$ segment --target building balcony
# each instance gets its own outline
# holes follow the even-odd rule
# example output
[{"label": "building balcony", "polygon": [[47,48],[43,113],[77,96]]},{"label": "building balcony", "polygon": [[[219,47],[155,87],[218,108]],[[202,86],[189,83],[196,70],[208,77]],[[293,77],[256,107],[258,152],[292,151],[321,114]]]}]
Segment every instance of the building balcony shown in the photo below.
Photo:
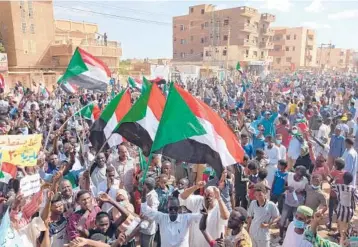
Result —
[{"label": "building balcony", "polygon": [[269,55],[275,57],[283,57],[285,55],[285,51],[283,50],[271,50],[270,52],[269,50]]},{"label": "building balcony", "polygon": [[265,28],[267,29],[261,29],[261,31],[262,35],[267,36],[273,36],[274,34],[274,30],[269,28]]},{"label": "building balcony", "polygon": [[255,40],[245,39],[241,39],[240,41],[239,39],[238,45],[240,45],[246,47],[256,46],[257,44]]},{"label": "building balcony", "polygon": [[244,32],[255,33],[257,33],[257,29],[256,25],[247,23],[244,24],[244,25],[240,27],[240,30]]},{"label": "building balcony", "polygon": [[260,48],[263,49],[269,49],[269,50],[273,49],[274,45],[272,42],[260,42],[259,45]]},{"label": "building balcony", "polygon": [[275,20],[275,15],[270,14],[266,13],[263,13],[261,16],[261,20],[268,22],[274,22]]},{"label": "building balcony", "polygon": [[244,6],[242,7],[240,7],[240,15],[242,16],[249,17],[253,17],[257,15],[258,13],[258,11],[256,9]]},{"label": "building balcony", "polygon": [[[105,42],[102,40],[88,39],[90,40],[84,40],[80,43],[79,47],[85,50],[96,57],[111,57],[118,58],[122,55],[122,51],[120,43],[113,41],[109,41]],[[56,41],[52,43],[51,50],[51,56],[72,56],[77,46],[73,44],[72,40],[71,39],[67,40]]]},{"label": "building balcony", "polygon": [[315,34],[316,33],[312,30],[308,29],[307,31],[307,35],[308,37],[313,39]]}]

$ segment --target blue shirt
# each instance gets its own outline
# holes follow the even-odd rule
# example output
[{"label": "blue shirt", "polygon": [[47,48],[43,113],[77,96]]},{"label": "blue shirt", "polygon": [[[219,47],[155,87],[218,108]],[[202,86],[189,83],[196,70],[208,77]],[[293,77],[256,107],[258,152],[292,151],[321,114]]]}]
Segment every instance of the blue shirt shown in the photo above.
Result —
[{"label": "blue shirt", "polygon": [[276,112],[274,112],[269,119],[263,118],[260,123],[263,125],[264,129],[264,135],[265,137],[269,135],[272,135],[270,136],[275,137],[275,129],[274,122],[278,115],[278,113]]},{"label": "blue shirt", "polygon": [[256,150],[259,149],[264,149],[265,146],[264,139],[260,139],[255,136],[257,135],[253,135],[253,156],[257,155],[256,154]]},{"label": "blue shirt", "polygon": [[245,144],[247,145],[243,146],[243,148],[245,152],[249,157],[251,159],[252,159],[254,151],[253,148],[254,147],[250,144]]},{"label": "blue shirt", "polygon": [[281,172],[280,170],[276,170],[275,175],[275,181],[273,185],[272,186],[272,194],[277,195],[281,195],[285,190],[285,183],[288,173],[289,172]]},{"label": "blue shirt", "polygon": [[278,107],[280,114],[283,114],[286,110],[287,105],[283,103],[278,103]]},{"label": "blue shirt", "polygon": [[343,154],[345,150],[345,137],[340,135],[341,136],[336,136],[335,134],[331,136],[330,145],[329,155],[334,157],[335,158],[341,157]]}]

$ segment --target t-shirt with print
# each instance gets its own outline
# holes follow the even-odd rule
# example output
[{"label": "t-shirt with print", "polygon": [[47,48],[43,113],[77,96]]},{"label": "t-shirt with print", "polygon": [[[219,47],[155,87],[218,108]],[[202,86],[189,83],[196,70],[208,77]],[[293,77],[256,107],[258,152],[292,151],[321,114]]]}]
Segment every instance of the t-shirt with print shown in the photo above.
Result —
[{"label": "t-shirt with print", "polygon": [[67,220],[64,216],[60,216],[62,217],[58,221],[54,222],[51,222],[49,225],[49,232],[51,240],[51,246],[63,246],[68,243],[68,239],[66,229],[67,224]]}]

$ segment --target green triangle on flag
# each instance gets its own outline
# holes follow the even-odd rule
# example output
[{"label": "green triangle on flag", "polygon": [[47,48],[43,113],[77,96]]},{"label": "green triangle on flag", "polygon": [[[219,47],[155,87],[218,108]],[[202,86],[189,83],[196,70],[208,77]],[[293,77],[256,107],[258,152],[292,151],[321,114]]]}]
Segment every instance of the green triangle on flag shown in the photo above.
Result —
[{"label": "green triangle on flag", "polygon": [[206,131],[190,109],[179,93],[175,87],[173,83],[170,86],[169,92],[162,116],[158,128],[152,147],[152,152],[156,151],[162,148],[166,145],[190,138],[190,137],[202,135],[206,134]]},{"label": "green triangle on flag", "polygon": [[242,74],[243,72],[243,70],[242,70],[240,62],[238,62],[236,66],[236,70]]},{"label": "green triangle on flag", "polygon": [[80,49],[77,47],[74,53],[66,70],[66,71],[63,76],[59,78],[58,83],[59,84],[65,83],[67,80],[74,76],[76,76],[85,72],[88,71],[88,68],[84,62],[78,49]]},{"label": "green triangle on flag", "polygon": [[146,169],[147,169],[147,163],[141,149],[138,146],[139,160],[140,170],[143,171]]},{"label": "green triangle on flag", "polygon": [[96,105],[92,102],[82,108],[73,115],[78,116],[85,118],[84,119],[95,121],[94,120],[98,119],[100,111],[97,105]]},{"label": "green triangle on flag", "polygon": [[3,171],[0,170],[0,179],[5,178],[5,176],[3,172]]}]

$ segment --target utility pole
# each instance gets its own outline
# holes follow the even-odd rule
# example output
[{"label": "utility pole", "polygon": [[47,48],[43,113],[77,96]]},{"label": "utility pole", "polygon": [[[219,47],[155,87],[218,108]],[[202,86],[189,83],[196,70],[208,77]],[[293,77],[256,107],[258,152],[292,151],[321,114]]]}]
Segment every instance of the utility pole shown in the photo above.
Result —
[{"label": "utility pole", "polygon": [[321,63],[322,59],[323,48],[327,47],[327,48],[331,49],[329,50],[328,56],[330,56],[330,51],[334,46],[331,43],[331,42],[327,44],[321,43],[320,48],[321,53],[320,51],[319,64],[319,73],[321,73],[322,69]]},{"label": "utility pole", "polygon": [[229,21],[228,30],[228,34],[227,45],[226,60],[226,82],[228,78],[229,61],[228,56],[229,58],[229,48],[230,44],[231,32],[231,26]]}]

